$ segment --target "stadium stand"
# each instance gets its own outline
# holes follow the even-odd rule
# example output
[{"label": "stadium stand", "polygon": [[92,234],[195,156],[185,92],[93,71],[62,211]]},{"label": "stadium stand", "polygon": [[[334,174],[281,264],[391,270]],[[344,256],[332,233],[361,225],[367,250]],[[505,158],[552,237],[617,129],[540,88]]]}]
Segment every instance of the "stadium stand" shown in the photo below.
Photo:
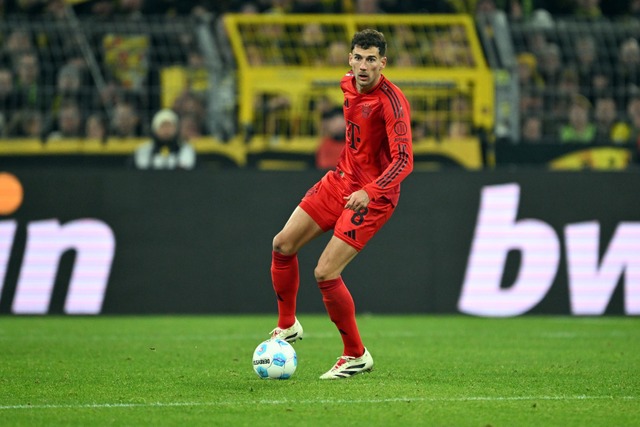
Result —
[{"label": "stadium stand", "polygon": [[[283,10],[256,8],[253,13],[224,13],[222,4],[208,5],[219,14],[186,12],[198,2],[186,2],[177,13],[167,2],[164,16],[140,10],[123,13],[87,13],[80,16],[59,0],[45,8],[5,17],[0,33],[0,156],[15,163],[123,164],[141,141],[149,137],[149,120],[158,109],[171,107],[182,117],[183,134],[197,149],[200,166],[304,169],[315,166],[314,155],[323,132],[322,116],[342,103],[338,80],[347,67],[346,60],[351,34],[361,28],[374,27],[386,33],[389,43],[387,76],[402,86],[413,107],[416,168],[429,169],[446,165],[474,169],[494,166],[506,157],[496,157],[496,146],[509,153],[508,164],[535,158],[543,162],[573,149],[575,143],[613,147],[617,157],[607,163],[626,168],[635,157],[640,127],[640,21],[634,17],[614,18],[597,15],[554,16],[537,12],[518,19],[487,7],[492,1],[479,2],[489,13],[405,14],[425,6],[412,1],[399,8],[394,2],[382,2],[378,14],[334,14],[358,10],[357,2],[318,1]],[[438,5],[440,11],[459,10],[458,3],[442,1]],[[230,2],[230,10],[250,11],[249,5]]]}]

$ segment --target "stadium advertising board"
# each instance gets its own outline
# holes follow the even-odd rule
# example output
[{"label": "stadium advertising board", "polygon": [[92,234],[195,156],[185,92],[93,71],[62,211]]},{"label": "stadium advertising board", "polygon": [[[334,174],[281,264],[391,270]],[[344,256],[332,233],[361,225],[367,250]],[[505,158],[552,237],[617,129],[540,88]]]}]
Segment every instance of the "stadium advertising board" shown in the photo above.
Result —
[{"label": "stadium advertising board", "polygon": [[[189,173],[149,172],[104,169],[88,171],[74,168],[40,169],[20,168],[10,171],[18,180],[0,179],[0,313],[27,314],[252,313],[276,312],[269,272],[271,240],[290,211],[321,172],[264,172],[252,170],[197,170]],[[393,218],[342,276],[356,298],[359,313],[462,313],[481,316],[514,316],[526,314],[640,315],[640,177],[634,173],[468,172],[446,171],[412,174],[403,185],[402,199]],[[328,236],[323,236],[299,254],[302,280],[299,297],[300,311],[322,312],[324,308],[313,278],[313,268]]]}]

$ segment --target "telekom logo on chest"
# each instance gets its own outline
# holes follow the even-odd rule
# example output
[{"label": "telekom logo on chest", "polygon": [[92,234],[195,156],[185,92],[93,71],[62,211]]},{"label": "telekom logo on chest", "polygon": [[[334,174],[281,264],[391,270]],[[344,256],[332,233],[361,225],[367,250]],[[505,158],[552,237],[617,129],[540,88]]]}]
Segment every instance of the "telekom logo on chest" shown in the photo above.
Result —
[{"label": "telekom logo on chest", "polygon": [[[477,222],[458,306],[460,311],[469,314],[487,316],[513,316],[525,313],[540,303],[552,286],[560,267],[562,240],[550,225],[541,220],[529,218],[517,219],[520,191],[518,184],[487,186],[483,189]],[[564,226],[564,244],[571,313],[578,315],[603,315],[619,282],[624,286],[624,308],[627,315],[640,315],[640,222],[619,222],[608,244],[600,257],[601,238],[599,221],[581,222]],[[512,284],[506,288],[501,285],[509,251],[519,251],[521,260],[517,276]]]},{"label": "telekom logo on chest", "polygon": [[[95,219],[77,219],[62,225],[56,218],[29,222],[26,227],[26,242],[11,311],[17,314],[44,314],[48,312],[61,257],[68,251],[75,251],[75,259],[64,306],[65,314],[97,314],[101,311],[115,250],[115,237],[110,227],[103,222]],[[17,220],[2,220],[0,224],[0,295],[5,284],[7,272],[18,227]],[[0,173],[0,214],[10,214],[17,209],[22,201],[22,187],[12,174]]]}]

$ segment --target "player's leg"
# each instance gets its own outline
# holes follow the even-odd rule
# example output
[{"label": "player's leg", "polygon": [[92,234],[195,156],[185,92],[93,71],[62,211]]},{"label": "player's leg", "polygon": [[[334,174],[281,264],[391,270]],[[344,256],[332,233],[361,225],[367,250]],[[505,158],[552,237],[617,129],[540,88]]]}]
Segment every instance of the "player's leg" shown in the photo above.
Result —
[{"label": "player's leg", "polygon": [[352,296],[342,280],[341,274],[345,267],[354,259],[358,252],[355,248],[339,238],[333,236],[320,258],[314,273],[323,297],[323,301],[330,317],[340,333],[343,343],[343,353],[336,364],[327,372],[319,378],[324,379],[335,379],[346,378],[359,373],[370,371],[373,367],[373,359],[362,343],[355,316],[355,306]]},{"label": "player's leg", "polygon": [[278,325],[272,332],[272,336],[292,342],[302,338],[302,328],[296,318],[296,302],[299,285],[299,275],[297,253],[303,246],[324,232],[307,213],[299,207],[297,207],[281,231],[274,237],[271,268],[272,284],[277,297],[278,309]]},{"label": "player's leg", "polygon": [[332,322],[336,324],[342,338],[344,346],[343,355],[348,356],[359,356],[363,354],[364,349],[355,319],[355,305],[352,297],[342,279],[341,274],[345,267],[354,259],[358,252],[355,248],[337,237],[333,236],[321,255],[314,273],[317,282],[327,311]]},{"label": "player's leg", "polygon": [[367,208],[356,212],[345,210],[335,224],[334,235],[320,258],[315,274],[331,319],[339,329],[344,345],[343,354],[333,368],[320,377],[324,379],[346,378],[358,373],[370,371],[373,367],[373,359],[363,344],[360,336],[355,317],[355,305],[351,296],[340,275],[344,269],[393,214],[394,207],[389,203],[377,203],[371,202]]}]

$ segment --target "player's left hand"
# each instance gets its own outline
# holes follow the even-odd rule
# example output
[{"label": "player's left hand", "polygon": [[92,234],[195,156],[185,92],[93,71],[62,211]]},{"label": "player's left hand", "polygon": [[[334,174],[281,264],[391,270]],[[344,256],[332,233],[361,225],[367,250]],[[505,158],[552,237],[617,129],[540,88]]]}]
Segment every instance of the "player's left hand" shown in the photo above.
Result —
[{"label": "player's left hand", "polygon": [[348,196],[344,197],[346,203],[344,207],[345,209],[349,209],[357,212],[367,207],[370,201],[370,198],[365,190],[362,189],[352,193]]}]

